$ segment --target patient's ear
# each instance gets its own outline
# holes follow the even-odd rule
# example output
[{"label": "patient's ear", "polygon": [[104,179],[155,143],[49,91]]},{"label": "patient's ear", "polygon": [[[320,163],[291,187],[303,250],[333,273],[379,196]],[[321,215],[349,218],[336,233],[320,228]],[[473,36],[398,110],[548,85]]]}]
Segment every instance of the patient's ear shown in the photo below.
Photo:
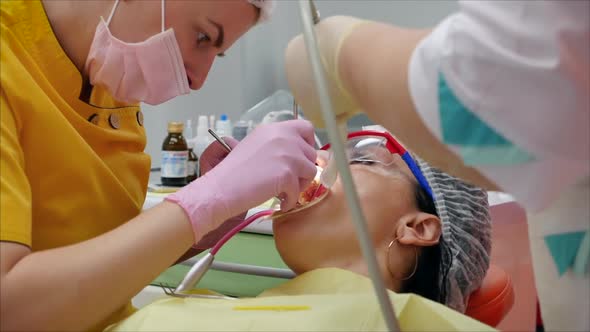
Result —
[{"label": "patient's ear", "polygon": [[436,245],[439,241],[441,233],[441,220],[435,215],[423,212],[414,212],[405,215],[398,221],[395,234],[398,238],[399,243],[407,245],[428,246]]}]

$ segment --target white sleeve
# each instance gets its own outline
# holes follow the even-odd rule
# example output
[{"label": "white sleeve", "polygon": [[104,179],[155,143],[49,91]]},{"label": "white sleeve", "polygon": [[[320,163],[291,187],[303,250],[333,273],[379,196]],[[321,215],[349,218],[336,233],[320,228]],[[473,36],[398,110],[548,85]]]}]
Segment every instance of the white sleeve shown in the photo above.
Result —
[{"label": "white sleeve", "polygon": [[460,3],[460,11],[444,20],[433,32],[418,45],[411,58],[409,70],[409,85],[412,98],[417,111],[431,131],[444,142],[468,164],[477,168],[506,191],[512,194],[530,211],[540,210],[551,201],[567,186],[590,173],[590,1],[528,1],[465,1]]}]

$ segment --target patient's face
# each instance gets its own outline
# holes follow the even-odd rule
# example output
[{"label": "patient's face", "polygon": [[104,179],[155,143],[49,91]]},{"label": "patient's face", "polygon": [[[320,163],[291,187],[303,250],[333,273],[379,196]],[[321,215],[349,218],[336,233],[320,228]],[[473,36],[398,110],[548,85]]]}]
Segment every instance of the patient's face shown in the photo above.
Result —
[{"label": "patient's face", "polygon": [[[312,207],[285,217],[274,222],[273,226],[277,248],[286,264],[298,274],[319,267],[332,259],[337,260],[343,257],[349,257],[353,260],[361,256],[361,253],[341,182],[339,177],[327,197]],[[407,212],[416,211],[414,200],[414,188],[416,180],[411,172],[399,155],[395,155],[394,162],[387,166],[377,163],[351,163],[351,170],[372,239],[375,245],[391,242],[396,221]],[[331,266],[344,267],[341,261]]]}]

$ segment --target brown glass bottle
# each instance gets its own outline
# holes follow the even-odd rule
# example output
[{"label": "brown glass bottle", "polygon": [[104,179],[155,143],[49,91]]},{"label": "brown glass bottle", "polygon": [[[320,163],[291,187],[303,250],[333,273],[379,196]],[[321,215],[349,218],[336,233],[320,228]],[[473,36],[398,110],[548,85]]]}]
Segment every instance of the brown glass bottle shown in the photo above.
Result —
[{"label": "brown glass bottle", "polygon": [[193,181],[197,178],[199,174],[199,169],[198,171],[199,164],[197,155],[194,153],[192,145],[189,145],[188,156],[188,168],[187,183],[189,183]]},{"label": "brown glass bottle", "polygon": [[182,122],[168,122],[168,135],[165,139],[162,146],[161,180],[164,186],[183,186],[187,184],[188,157],[189,155],[187,143],[182,133],[183,133],[184,126]]}]

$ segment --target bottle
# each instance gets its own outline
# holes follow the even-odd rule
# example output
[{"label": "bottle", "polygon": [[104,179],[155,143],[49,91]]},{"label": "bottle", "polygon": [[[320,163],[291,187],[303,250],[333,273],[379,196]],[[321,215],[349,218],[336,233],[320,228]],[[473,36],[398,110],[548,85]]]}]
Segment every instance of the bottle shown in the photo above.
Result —
[{"label": "bottle", "polygon": [[[188,143],[192,140],[194,136],[193,131],[192,119],[188,119],[186,122],[185,134],[184,135],[187,142]],[[190,149],[190,145],[189,143],[189,147]]]},{"label": "bottle", "polygon": [[208,129],[212,129],[215,130],[215,115],[211,114],[213,115],[209,115],[209,118]]},{"label": "bottle", "polygon": [[237,122],[233,128],[232,133],[233,138],[239,141],[240,141],[244,138],[245,138],[248,132],[248,123],[245,121],[241,120]]},{"label": "bottle", "polygon": [[231,127],[231,123],[227,115],[226,114],[222,114],[219,119],[216,123],[216,129],[215,127],[216,132],[220,137],[227,136],[231,136],[232,134]]},{"label": "bottle", "polygon": [[188,161],[188,148],[187,143],[183,135],[184,126],[182,122],[168,122],[168,135],[165,139],[162,146],[161,182],[165,186],[182,186],[186,185]]},{"label": "bottle", "polygon": [[248,123],[247,134],[249,134],[254,130],[255,126],[254,122],[253,120],[249,120]]},{"label": "bottle", "polygon": [[194,141],[194,151],[200,159],[203,152],[209,145],[212,141],[212,138],[208,132],[209,126],[208,120],[207,116],[200,116],[198,120],[197,134],[193,141]]},{"label": "bottle", "polygon": [[199,175],[198,162],[198,158],[194,151],[194,142],[190,142],[188,146],[189,150],[188,151],[188,159],[187,184],[195,180]]}]

